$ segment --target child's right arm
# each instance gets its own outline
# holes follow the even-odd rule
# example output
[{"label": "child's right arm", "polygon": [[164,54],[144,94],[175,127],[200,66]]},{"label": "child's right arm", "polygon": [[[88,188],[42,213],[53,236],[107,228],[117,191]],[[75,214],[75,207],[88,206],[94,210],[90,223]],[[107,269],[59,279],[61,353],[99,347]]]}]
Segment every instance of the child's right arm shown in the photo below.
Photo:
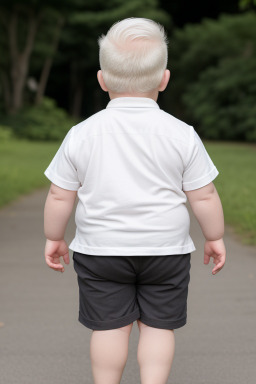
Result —
[{"label": "child's right arm", "polygon": [[64,239],[65,231],[76,199],[77,191],[63,189],[52,183],[46,200],[44,212],[44,230],[46,238],[45,255],[45,259],[48,266],[54,270],[64,272],[64,268],[60,261],[60,257],[63,257],[65,263],[69,265],[69,254],[68,247]]},{"label": "child's right arm", "polygon": [[225,246],[223,241],[224,229],[224,218],[222,206],[218,193],[213,183],[211,183],[201,188],[189,191],[184,191],[191,206],[193,212],[200,225],[204,236],[206,240],[204,250],[204,263],[208,264],[210,260],[210,257],[213,257],[213,262],[216,264],[211,273],[215,274],[221,270],[225,264],[226,254]]}]

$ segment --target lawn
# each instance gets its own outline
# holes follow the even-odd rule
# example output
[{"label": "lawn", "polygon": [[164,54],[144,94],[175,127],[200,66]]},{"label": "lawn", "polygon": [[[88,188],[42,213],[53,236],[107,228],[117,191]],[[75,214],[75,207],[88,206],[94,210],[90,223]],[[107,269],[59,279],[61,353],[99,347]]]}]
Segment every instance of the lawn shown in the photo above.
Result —
[{"label": "lawn", "polygon": [[[242,242],[256,245],[256,145],[252,145],[218,142],[204,142],[207,150],[220,173],[214,182],[221,198],[224,210],[225,222],[233,227],[235,231],[239,236]],[[13,140],[0,143],[0,178],[1,182],[0,199],[0,207],[14,200],[20,196],[38,188],[49,185],[49,182],[43,173],[46,168],[59,147],[59,143],[54,143],[30,142],[23,140]]]},{"label": "lawn", "polygon": [[206,148],[216,166],[219,171],[219,175],[214,182],[221,198],[224,211],[225,222],[233,227],[242,242],[246,244],[256,245],[256,158],[256,145],[216,142],[212,143],[204,142]]},{"label": "lawn", "polygon": [[31,142],[23,140],[10,140],[0,142],[0,178],[1,182],[0,197],[0,207],[33,190],[50,184],[49,180],[43,174],[59,146],[59,143],[55,143]]}]

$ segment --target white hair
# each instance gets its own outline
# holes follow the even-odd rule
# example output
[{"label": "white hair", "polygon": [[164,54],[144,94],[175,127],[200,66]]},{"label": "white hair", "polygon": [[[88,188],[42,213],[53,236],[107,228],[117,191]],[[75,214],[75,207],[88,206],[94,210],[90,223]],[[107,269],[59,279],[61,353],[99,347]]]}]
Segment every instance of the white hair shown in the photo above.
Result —
[{"label": "white hair", "polygon": [[167,66],[168,56],[168,41],[163,26],[150,19],[142,18],[135,18],[131,17],[117,22],[110,28],[106,35],[101,35],[98,40],[100,48],[99,56],[100,64],[105,84],[110,91],[118,93],[143,93],[148,92],[156,88],[160,85],[164,72]]}]

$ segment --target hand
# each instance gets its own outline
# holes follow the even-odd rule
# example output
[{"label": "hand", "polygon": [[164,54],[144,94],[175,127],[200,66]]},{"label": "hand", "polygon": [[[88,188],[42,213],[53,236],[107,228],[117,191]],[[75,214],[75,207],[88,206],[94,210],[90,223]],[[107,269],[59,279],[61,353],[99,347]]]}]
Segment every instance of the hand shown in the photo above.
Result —
[{"label": "hand", "polygon": [[65,270],[63,266],[60,262],[60,257],[63,257],[65,264],[69,264],[69,251],[68,246],[64,240],[55,241],[49,240],[47,239],[45,247],[45,259],[48,266],[53,269],[57,271],[64,272],[64,269]]},{"label": "hand", "polygon": [[216,264],[212,271],[213,276],[214,275],[222,269],[225,263],[226,257],[226,251],[223,239],[218,239],[220,240],[211,241],[207,241],[205,242],[204,251],[204,264],[208,264],[210,260],[210,257],[213,257],[213,263]]}]

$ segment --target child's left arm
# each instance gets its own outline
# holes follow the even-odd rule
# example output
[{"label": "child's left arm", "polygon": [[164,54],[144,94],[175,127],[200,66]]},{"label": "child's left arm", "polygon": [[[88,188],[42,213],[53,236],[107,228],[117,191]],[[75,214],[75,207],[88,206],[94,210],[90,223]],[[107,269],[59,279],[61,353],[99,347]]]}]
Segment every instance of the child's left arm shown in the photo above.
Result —
[{"label": "child's left arm", "polygon": [[74,206],[77,194],[77,191],[66,190],[55,185],[52,183],[46,200],[44,212],[44,232],[46,237],[45,258],[47,265],[54,270],[64,272],[64,268],[60,261],[60,257],[63,257],[65,263],[69,265],[69,252],[68,247],[64,239],[65,231]]}]

